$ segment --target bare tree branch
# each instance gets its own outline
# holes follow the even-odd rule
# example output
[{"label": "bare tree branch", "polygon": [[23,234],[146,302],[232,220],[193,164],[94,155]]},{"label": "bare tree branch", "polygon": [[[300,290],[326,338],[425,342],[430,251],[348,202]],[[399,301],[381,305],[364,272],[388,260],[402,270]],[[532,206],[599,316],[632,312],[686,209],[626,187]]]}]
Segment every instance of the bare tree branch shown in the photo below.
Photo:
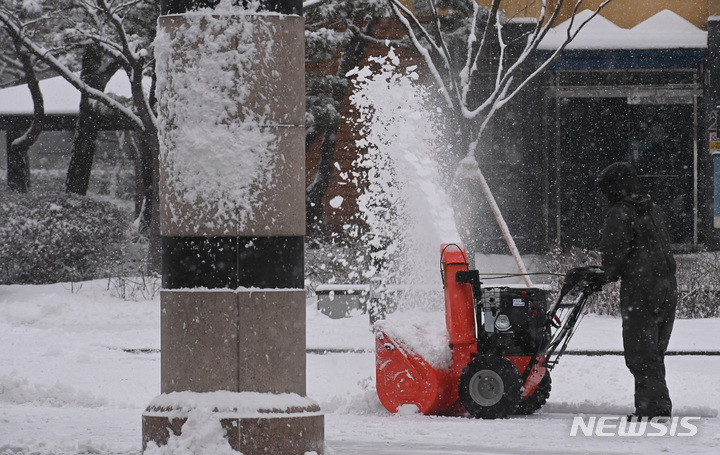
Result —
[{"label": "bare tree branch", "polygon": [[367,34],[361,29],[348,21],[347,25],[348,29],[352,31],[354,35],[361,39],[367,43],[384,46],[403,46],[402,42],[398,40],[394,40],[380,39],[374,37]]},{"label": "bare tree branch", "polygon": [[[612,0],[605,0],[591,15],[591,16],[581,23],[575,31],[571,30],[579,7],[583,0],[579,0],[575,7],[574,13],[571,20],[567,33],[565,41],[555,51],[550,58],[546,59],[540,66],[506,97],[500,99],[501,108],[503,106],[521,91],[527,84],[535,79],[541,74],[554,62],[559,58],[562,52],[576,37],[589,21],[596,17]],[[540,41],[537,41],[533,44],[531,52],[535,51],[540,43]]]},{"label": "bare tree branch", "polygon": [[18,34],[23,45],[30,52],[47,63],[51,68],[61,75],[71,84],[79,90],[87,92],[92,98],[102,102],[112,108],[116,109],[137,125],[139,128],[144,129],[144,125],[141,119],[130,109],[118,101],[104,93],[91,87],[81,80],[81,78],[60,61],[47,49],[37,44],[23,33],[21,28],[15,16],[10,14],[4,10],[0,10],[0,24],[3,24],[8,31],[12,31]]},{"label": "bare tree branch", "polygon": [[[409,10],[397,0],[389,0],[391,8],[406,30],[417,50],[422,56],[431,73],[435,79],[445,100],[451,108],[456,104],[453,100],[447,88],[444,80],[440,74],[428,50],[420,43],[410,22],[406,16],[407,15],[419,29],[423,36],[433,48],[438,55],[444,56],[428,32],[411,11]],[[451,78],[451,71],[450,62],[445,60],[445,65]]]}]

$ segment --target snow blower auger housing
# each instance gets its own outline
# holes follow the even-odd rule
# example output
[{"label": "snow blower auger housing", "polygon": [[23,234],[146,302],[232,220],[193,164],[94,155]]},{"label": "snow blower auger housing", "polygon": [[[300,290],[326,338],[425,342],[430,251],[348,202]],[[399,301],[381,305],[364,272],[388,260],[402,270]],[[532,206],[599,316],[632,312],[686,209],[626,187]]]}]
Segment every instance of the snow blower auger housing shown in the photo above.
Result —
[{"label": "snow blower auger housing", "polygon": [[441,247],[441,264],[445,301],[445,320],[452,359],[451,365],[434,363],[429,359],[423,358],[407,340],[393,338],[389,321],[381,321],[375,325],[376,345],[376,377],[378,397],[385,408],[394,413],[411,404],[422,414],[456,415],[468,413],[477,418],[502,418],[512,414],[529,414],[539,409],[547,400],[550,390],[550,375],[546,368],[544,351],[551,339],[547,313],[547,292],[539,288],[481,287],[478,270],[469,270],[467,256],[463,247],[455,244],[446,244]]}]

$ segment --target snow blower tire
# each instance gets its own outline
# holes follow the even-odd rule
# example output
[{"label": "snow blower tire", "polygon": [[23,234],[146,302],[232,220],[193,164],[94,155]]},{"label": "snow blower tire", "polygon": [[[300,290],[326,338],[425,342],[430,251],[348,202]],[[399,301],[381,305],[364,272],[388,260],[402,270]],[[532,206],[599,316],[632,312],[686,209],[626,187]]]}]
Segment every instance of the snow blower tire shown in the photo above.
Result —
[{"label": "snow blower tire", "polygon": [[514,413],[520,403],[522,382],[520,374],[515,366],[507,359],[503,357],[486,355],[476,357],[465,367],[459,378],[458,389],[460,400],[467,411],[476,418],[490,419],[503,418]]},{"label": "snow blower tire", "polygon": [[526,398],[521,399],[516,411],[516,415],[529,415],[535,412],[544,406],[550,396],[551,386],[551,379],[549,369],[538,385],[534,393]]}]

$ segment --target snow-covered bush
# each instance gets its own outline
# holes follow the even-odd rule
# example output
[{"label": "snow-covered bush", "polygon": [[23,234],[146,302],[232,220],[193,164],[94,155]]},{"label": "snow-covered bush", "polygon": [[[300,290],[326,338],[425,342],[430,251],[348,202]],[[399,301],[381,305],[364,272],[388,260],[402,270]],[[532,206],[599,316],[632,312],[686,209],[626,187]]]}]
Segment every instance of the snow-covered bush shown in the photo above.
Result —
[{"label": "snow-covered bush", "polygon": [[[704,318],[720,316],[720,252],[704,252],[692,254],[675,254],[677,265],[678,297],[677,318]],[[600,265],[600,256],[597,252],[575,248],[569,251],[564,251],[556,247],[547,254],[548,271],[559,274],[563,274],[575,267],[590,265]],[[619,316],[619,294],[620,284],[616,282],[605,285],[602,291],[591,296],[588,302],[587,309],[589,313],[604,315]],[[558,295],[564,277],[559,275],[552,280],[552,295]]]},{"label": "snow-covered bush", "polygon": [[704,252],[693,254],[676,254],[678,287],[679,288],[678,317],[689,318],[720,317],[720,252]]},{"label": "snow-covered bush", "polygon": [[37,192],[19,194],[3,190],[0,201],[0,284],[35,284],[84,280],[103,277],[121,256],[124,241],[129,230],[129,216],[112,204],[70,194]]},{"label": "snow-covered bush", "polygon": [[[564,274],[573,268],[591,265],[601,265],[600,255],[596,252],[591,250],[575,248],[564,250],[555,245],[546,256],[547,262],[548,272],[556,274],[552,277],[551,284],[552,287],[551,298],[557,298],[564,281]],[[587,312],[602,315],[619,316],[619,283],[611,283],[604,286],[602,291],[591,295],[586,306]]]}]

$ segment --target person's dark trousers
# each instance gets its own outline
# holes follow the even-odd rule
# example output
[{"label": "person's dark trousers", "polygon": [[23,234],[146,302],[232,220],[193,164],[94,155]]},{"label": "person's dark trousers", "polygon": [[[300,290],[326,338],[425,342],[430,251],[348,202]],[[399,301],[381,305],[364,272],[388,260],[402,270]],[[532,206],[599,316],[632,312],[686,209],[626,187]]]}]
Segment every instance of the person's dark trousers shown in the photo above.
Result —
[{"label": "person's dark trousers", "polygon": [[624,350],[626,364],[635,379],[635,414],[642,417],[671,416],[672,404],[666,382],[664,359],[673,326],[677,301],[677,287],[675,277],[671,276],[640,282],[624,279],[621,286],[621,304]]}]

